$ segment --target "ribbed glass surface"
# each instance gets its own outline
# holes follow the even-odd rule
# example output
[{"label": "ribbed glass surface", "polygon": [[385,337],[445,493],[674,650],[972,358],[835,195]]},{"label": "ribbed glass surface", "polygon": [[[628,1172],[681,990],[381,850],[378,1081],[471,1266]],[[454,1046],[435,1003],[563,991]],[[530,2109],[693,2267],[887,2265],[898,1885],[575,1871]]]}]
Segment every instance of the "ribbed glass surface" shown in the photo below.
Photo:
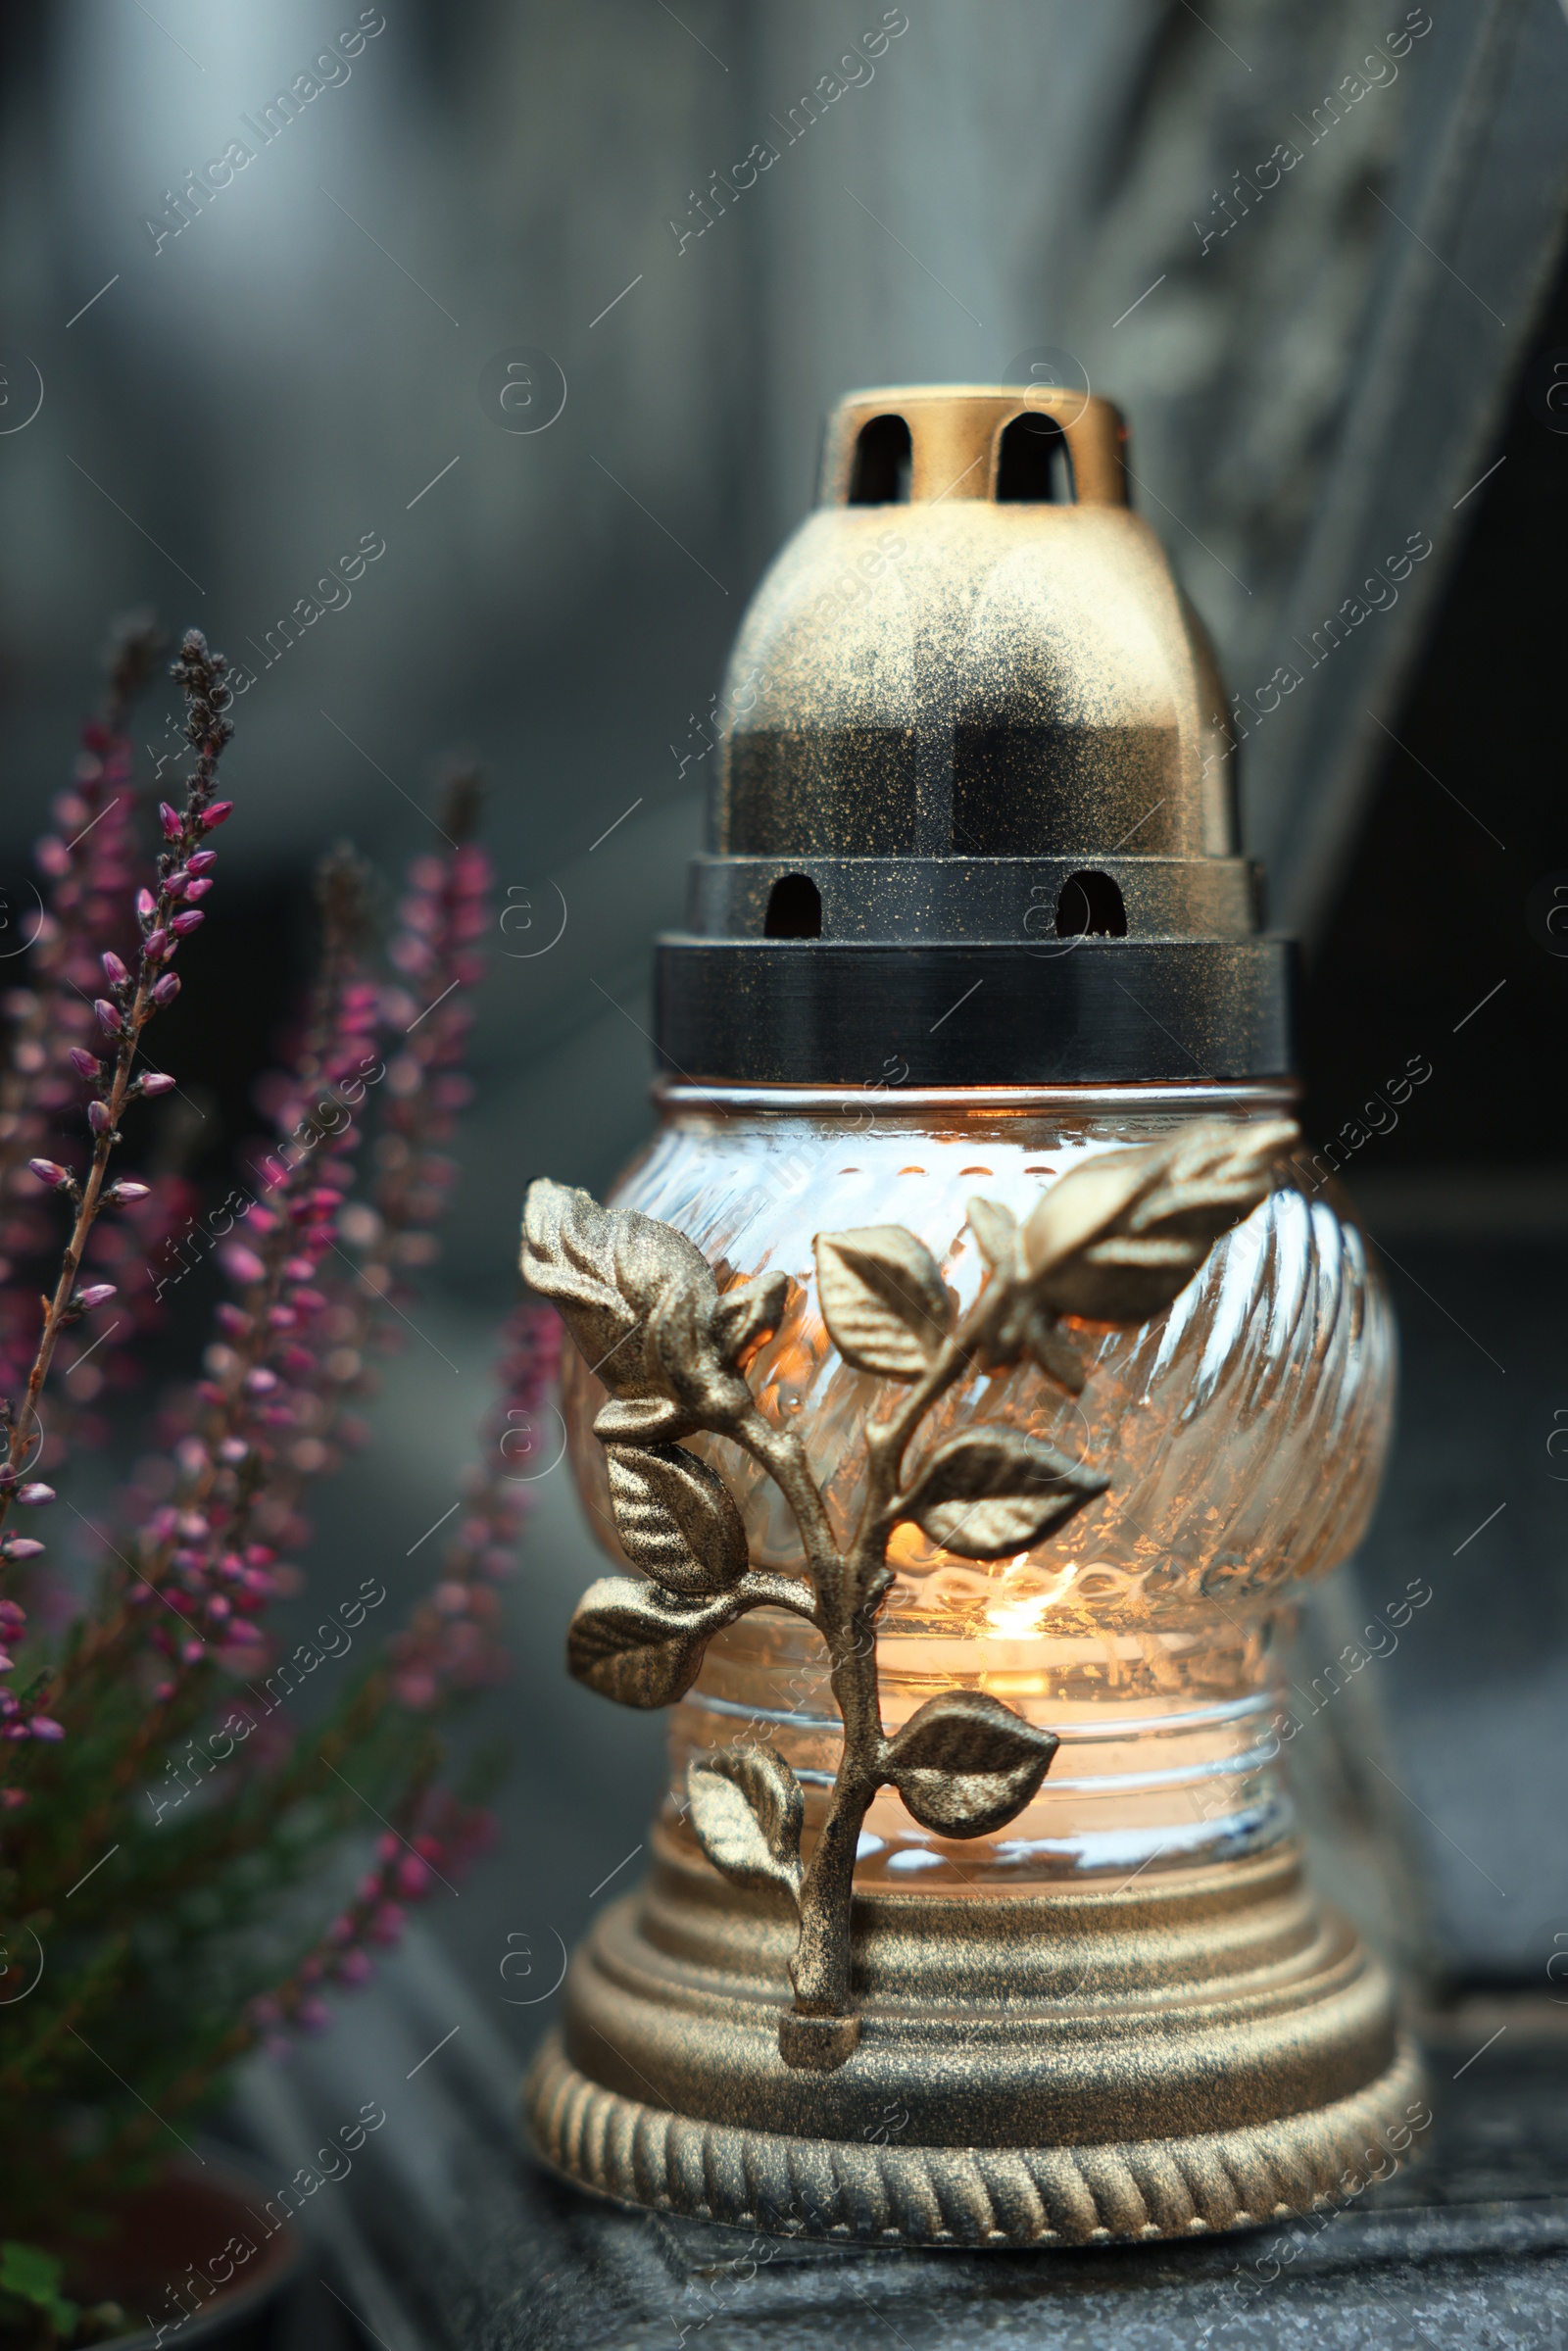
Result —
[{"label": "ribbed glass surface", "polygon": [[[1297,1580],[1328,1570],[1360,1539],[1374,1498],[1390,1427],[1395,1356],[1389,1306],[1359,1232],[1289,1180],[1221,1245],[1167,1314],[1134,1332],[1073,1333],[1091,1367],[1083,1396],[1073,1400],[1033,1368],[966,1381],[942,1400],[909,1456],[966,1421],[1007,1420],[1110,1473],[1112,1489],[1050,1542],[999,1563],[963,1561],[901,1526],[889,1553],[899,1575],[879,1629],[879,1672],[889,1731],[937,1690],[978,1686],[1057,1733],[1063,1744],[1036,1800],[997,1837],[954,1844],[928,1835],[885,1789],[867,1817],[858,1883],[1018,1886],[1084,1871],[1121,1875],[1271,1842],[1290,1819],[1271,1726],[1277,1652]],[[1088,1089],[1070,1105],[889,1106],[850,1095],[843,1109],[677,1108],[612,1197],[686,1232],[728,1279],[783,1268],[795,1279],[786,1322],[750,1369],[762,1410],[798,1428],[841,1537],[852,1529],[863,1483],[863,1428],[886,1386],[840,1363],[817,1315],[811,1241],[815,1232],[896,1222],[921,1236],[965,1307],[985,1273],[964,1214],[977,1192],[1026,1215],[1042,1189],[1092,1152],[1151,1140],[1214,1102]],[[808,1787],[808,1822],[835,1769],[839,1731],[815,1635],[802,1622],[762,1610],[716,1640],[671,1729],[676,1802],[691,1752],[748,1738],[774,1743]],[[762,1472],[726,1441],[690,1440],[732,1485],[758,1565],[802,1570],[793,1520]],[[599,1388],[575,1362],[567,1381],[574,1462],[602,1537],[611,1525],[602,1448],[588,1431]],[[1235,1115],[1273,1112],[1277,1096],[1232,1097]]]}]

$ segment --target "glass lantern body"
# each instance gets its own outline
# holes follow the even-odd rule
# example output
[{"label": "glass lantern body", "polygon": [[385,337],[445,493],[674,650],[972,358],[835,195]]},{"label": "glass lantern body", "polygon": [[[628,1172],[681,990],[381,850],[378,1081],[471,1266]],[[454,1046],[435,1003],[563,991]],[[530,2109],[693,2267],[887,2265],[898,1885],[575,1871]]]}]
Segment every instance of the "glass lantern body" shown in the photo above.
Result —
[{"label": "glass lantern body", "polygon": [[[980,1688],[1056,1735],[1061,1746],[1036,1798],[999,1834],[958,1843],[927,1833],[887,1788],[866,1816],[856,1878],[860,1891],[1038,1893],[1064,1882],[1116,1883],[1262,1851],[1287,1836],[1292,1819],[1280,1749],[1280,1656],[1298,1581],[1330,1570],[1365,1531],[1390,1432],[1396,1360],[1390,1310],[1359,1231],[1290,1173],[1160,1317],[1129,1332],[1068,1325],[1089,1376],[1075,1398],[1034,1367],[972,1377],[952,1391],[917,1435],[910,1461],[959,1425],[1005,1420],[1110,1475],[1110,1490],[1050,1541],[996,1563],[957,1557],[904,1524],[889,1548],[897,1576],[878,1627],[878,1673],[888,1735],[939,1690]],[[785,1320],[747,1368],[762,1412],[799,1433],[841,1538],[853,1528],[864,1480],[864,1425],[886,1407],[891,1384],[848,1368],[832,1347],[816,1305],[813,1234],[900,1224],[927,1243],[961,1308],[972,1301],[986,1272],[965,1213],[977,1194],[1025,1217],[1045,1187],[1096,1153],[1156,1140],[1195,1115],[1259,1118],[1289,1105],[1278,1085],[946,1091],[668,1088],[659,1133],[612,1197],[685,1233],[714,1264],[721,1285],[781,1269],[793,1278]],[[698,1852],[684,1824],[686,1764],[705,1750],[748,1741],[775,1747],[806,1788],[808,1852],[838,1763],[841,1732],[818,1637],[799,1619],[763,1609],[712,1640],[700,1678],[673,1714],[666,1827]],[[805,1576],[799,1539],[783,1500],[752,1460],[724,1440],[688,1441],[724,1477],[741,1507],[755,1565]],[[590,1428],[604,1390],[575,1358],[566,1386],[573,1465],[596,1530],[616,1557],[603,1450]]]}]

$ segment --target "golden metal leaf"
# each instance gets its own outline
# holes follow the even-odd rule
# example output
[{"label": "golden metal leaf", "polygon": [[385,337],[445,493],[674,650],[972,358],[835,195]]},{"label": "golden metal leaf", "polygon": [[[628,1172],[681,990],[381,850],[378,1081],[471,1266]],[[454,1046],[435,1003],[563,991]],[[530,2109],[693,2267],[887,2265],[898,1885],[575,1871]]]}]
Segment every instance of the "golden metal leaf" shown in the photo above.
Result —
[{"label": "golden metal leaf", "polygon": [[706,1464],[678,1445],[629,1446],[614,1444],[607,1446],[610,1493],[617,1533],[627,1557],[660,1585],[681,1593],[709,1593],[729,1588],[739,1580],[748,1565],[747,1538],[739,1511],[724,1482]]},{"label": "golden metal leaf", "polygon": [[741,1612],[744,1602],[733,1592],[703,1600],[684,1600],[637,1578],[610,1577],[597,1580],[584,1594],[572,1618],[567,1637],[567,1669],[589,1688],[623,1704],[650,1709],[672,1703],[695,1682],[709,1639]]},{"label": "golden metal leaf", "polygon": [[937,1355],[952,1326],[953,1305],[932,1253],[915,1236],[899,1226],[877,1226],[814,1237],[818,1301],[829,1334],[842,1358],[855,1368],[903,1381],[918,1378]]},{"label": "golden metal leaf", "polygon": [[1111,1481],[1103,1473],[1075,1464],[1044,1441],[1008,1426],[999,1424],[965,1429],[945,1441],[927,1457],[899,1507],[900,1516],[913,1519],[933,1542],[961,1556],[985,1559],[1004,1557],[1027,1547],[1055,1530],[1106,1489]]},{"label": "golden metal leaf", "polygon": [[951,1690],[928,1701],[912,1715],[889,1746],[886,1773],[915,1820],[945,1837],[968,1838],[990,1834],[1013,1818],[1036,1793],[1059,1745],[1056,1735],[1037,1727],[983,1691]]},{"label": "golden metal leaf", "polygon": [[1248,1216],[1271,1189],[1273,1164],[1299,1137],[1294,1121],[1279,1119],[1245,1123],[1211,1119],[1193,1122],[1162,1143],[1101,1155],[1074,1170],[1048,1190],[1022,1230],[1022,1250],[1033,1297],[1053,1312],[1111,1324],[1139,1323],[1163,1310],[1195,1275],[1216,1240]]},{"label": "golden metal leaf", "polygon": [[731,1368],[761,1338],[777,1331],[785,1314],[791,1283],[788,1275],[778,1271],[733,1287],[722,1294],[710,1316],[710,1328],[721,1356]]},{"label": "golden metal leaf", "polygon": [[802,1882],[800,1843],[804,1818],[804,1793],[790,1766],[770,1748],[742,1745],[693,1761],[686,1775],[693,1830],[710,1861],[735,1884],[751,1888],[778,1888],[799,1903]]},{"label": "golden metal leaf", "polygon": [[1006,1277],[1014,1271],[1018,1239],[1018,1225],[1012,1211],[1001,1203],[990,1201],[978,1196],[966,1202],[966,1217],[983,1256],[992,1270]]},{"label": "golden metal leaf", "polygon": [[588,1366],[626,1409],[602,1433],[619,1438],[669,1438],[690,1433],[697,1423],[674,1407],[668,1386],[649,1359],[646,1341],[649,1318],[671,1294],[689,1292],[710,1305],[718,1296],[710,1267],[693,1244],[668,1225],[635,1211],[602,1208],[584,1192],[542,1180],[530,1184],[525,1200],[521,1272],[530,1287],[556,1303]]}]

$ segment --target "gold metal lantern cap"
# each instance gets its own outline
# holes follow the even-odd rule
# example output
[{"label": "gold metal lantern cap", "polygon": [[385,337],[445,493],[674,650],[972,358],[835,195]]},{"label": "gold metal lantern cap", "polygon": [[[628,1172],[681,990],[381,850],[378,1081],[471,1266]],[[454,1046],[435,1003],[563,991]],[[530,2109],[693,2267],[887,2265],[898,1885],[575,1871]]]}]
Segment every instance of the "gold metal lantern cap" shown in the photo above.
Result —
[{"label": "gold metal lantern cap", "polygon": [[740,628],[719,700],[708,854],[693,865],[689,930],[658,943],[656,1030],[662,1066],[672,1081],[866,1085],[896,1067],[906,1085],[1049,1084],[1289,1076],[1291,957],[1288,942],[1259,934],[1256,874],[1239,853],[1232,742],[1212,651],[1152,532],[1128,507],[1121,417],[1104,399],[969,388],[859,393],[841,405],[826,436],[821,502],[765,574]]},{"label": "gold metal lantern cap", "polygon": [[1389,1436],[1395,1345],[1382,1286],[1361,1237],[1290,1165],[1289,947],[1257,929],[1257,889],[1237,849],[1230,747],[1212,657],[1151,531],[1127,509],[1120,418],[1105,401],[962,387],[855,395],[828,431],[822,504],[779,556],[744,618],[723,690],[709,850],[694,868],[689,929],[658,944],[659,1134],[604,1205],[546,1181],[529,1188],[522,1265],[577,1340],[566,1399],[574,1470],[617,1571],[585,1594],[568,1644],[573,1673],[623,1703],[673,1706],[670,1774],[646,1885],[607,1909],[569,1969],[564,2014],[525,2089],[535,2144],[569,2179],[624,2201],[774,2230],[903,2243],[1053,2244],[1183,2234],[1308,2209],[1388,2171],[1429,2117],[1383,1968],[1306,1886],[1275,1725],[1294,1587],[1341,1560],[1366,1527]]}]

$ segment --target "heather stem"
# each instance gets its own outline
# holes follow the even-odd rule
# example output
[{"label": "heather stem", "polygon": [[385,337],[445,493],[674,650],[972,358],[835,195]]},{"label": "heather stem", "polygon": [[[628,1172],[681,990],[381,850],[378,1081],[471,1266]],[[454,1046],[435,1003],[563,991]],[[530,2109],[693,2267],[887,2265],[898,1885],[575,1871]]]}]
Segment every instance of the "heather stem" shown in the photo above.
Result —
[{"label": "heather stem", "polygon": [[[119,1119],[132,1087],[132,1070],[142,1031],[160,1006],[157,990],[176,991],[178,983],[166,970],[172,945],[161,958],[143,951],[134,994],[125,1009],[110,1007],[120,1038],[105,1111],[53,1295],[45,1303],[43,1327],[20,1409],[13,1418],[6,1462],[13,1475],[0,1494],[0,1530],[4,1527],[18,1472],[37,1422],[37,1401],[71,1308],[86,1240],[98,1213],[109,1156],[119,1140]],[[200,632],[189,631],[174,670],[187,696],[187,736],[198,757],[182,817],[170,819],[168,831],[177,845],[181,861],[196,849],[210,827],[208,814],[217,761],[233,729],[220,710],[228,692],[222,685],[223,658],[210,655]],[[167,854],[160,861],[160,888],[148,935],[170,938],[180,892],[171,884],[178,865]]]}]

